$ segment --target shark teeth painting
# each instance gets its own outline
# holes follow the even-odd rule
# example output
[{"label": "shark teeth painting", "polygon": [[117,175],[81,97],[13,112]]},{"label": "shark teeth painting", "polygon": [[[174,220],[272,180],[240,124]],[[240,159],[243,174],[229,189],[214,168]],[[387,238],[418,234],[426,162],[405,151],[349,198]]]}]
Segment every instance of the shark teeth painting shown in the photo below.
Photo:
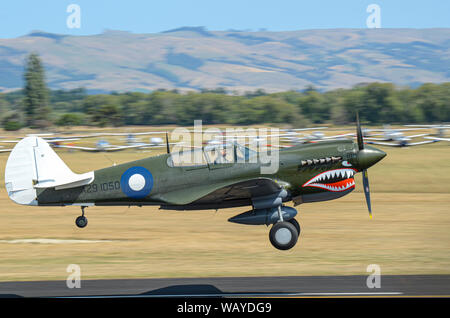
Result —
[{"label": "shark teeth painting", "polygon": [[351,188],[355,188],[355,182],[353,177],[357,170],[348,168],[344,168],[342,169],[337,169],[326,171],[317,175],[301,186],[303,187],[314,187],[319,188],[333,192],[338,192],[345,191]]}]

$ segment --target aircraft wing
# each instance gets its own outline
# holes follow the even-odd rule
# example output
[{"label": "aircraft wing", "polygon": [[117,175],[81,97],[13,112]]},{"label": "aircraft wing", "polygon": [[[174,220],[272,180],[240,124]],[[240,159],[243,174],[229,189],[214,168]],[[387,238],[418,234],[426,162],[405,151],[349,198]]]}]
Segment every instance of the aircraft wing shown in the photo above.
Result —
[{"label": "aircraft wing", "polygon": [[55,148],[63,148],[79,150],[83,151],[92,152],[97,152],[102,151],[98,148],[94,148],[86,147],[77,146],[61,145],[56,145]]},{"label": "aircraft wing", "polygon": [[288,131],[302,131],[317,130],[321,130],[329,128],[326,126],[322,127],[318,127],[308,128],[301,128],[291,129]]},{"label": "aircraft wing", "polygon": [[160,199],[166,202],[161,208],[182,209],[194,209],[200,206],[204,208],[223,208],[235,206],[236,202],[245,203],[251,206],[253,198],[262,197],[277,193],[282,189],[281,185],[269,178],[255,178],[247,180],[235,182],[229,182],[214,184],[208,184],[201,186],[190,188],[189,187],[161,195]]},{"label": "aircraft wing", "polygon": [[369,144],[372,144],[388,146],[397,147],[404,147],[421,145],[428,144],[436,142],[438,142],[438,140],[433,140],[429,141],[423,141],[419,142],[411,143],[408,142],[406,145],[402,145],[398,143],[392,143],[380,142],[368,141],[365,143]]},{"label": "aircraft wing", "polygon": [[141,148],[156,148],[165,147],[165,145],[161,145],[145,144],[138,144],[134,145],[124,146],[119,146],[107,147],[103,149],[102,150],[102,151],[111,152],[120,151],[128,149]]},{"label": "aircraft wing", "polygon": [[147,135],[160,134],[164,134],[168,131],[154,131],[150,132],[145,132],[131,133],[136,136],[143,135]]},{"label": "aircraft wing", "polygon": [[152,148],[163,147],[164,145],[142,144],[136,144],[138,145],[122,146],[112,146],[101,148],[95,148],[78,146],[60,145],[56,145],[55,148],[64,148],[78,150],[89,152],[113,152],[136,148]]},{"label": "aircraft wing", "polygon": [[[140,145],[140,147],[145,148],[159,148],[166,147],[166,143],[165,142],[163,143],[154,143],[144,144]],[[181,143],[175,142],[170,142],[169,144],[170,146],[179,144]]]},{"label": "aircraft wing", "polygon": [[154,131],[150,132],[140,132],[134,133],[130,132],[120,133],[97,133],[86,137],[90,137],[109,136],[126,136],[130,135],[137,136],[147,135],[160,134],[158,135],[164,134],[167,132],[165,131]]},{"label": "aircraft wing", "polygon": [[283,148],[290,148],[294,146],[290,145],[283,145],[277,144],[279,145],[270,144],[266,144],[268,145],[263,145],[267,147]]},{"label": "aircraft wing", "polygon": [[[289,148],[293,147],[292,145],[288,145],[274,144],[261,144],[260,143],[259,148]],[[246,144],[240,144],[243,145],[247,146],[251,149],[257,151],[256,148],[259,146],[254,144],[248,143],[244,143]]]},{"label": "aircraft wing", "polygon": [[[395,131],[411,131],[420,130],[429,129],[425,127],[420,128],[420,127],[416,128],[409,128],[395,129]],[[403,126],[408,126],[406,125],[405,125]]]},{"label": "aircraft wing", "polygon": [[430,134],[416,134],[418,135],[414,135],[406,136],[409,138],[415,138],[424,136],[428,136]]},{"label": "aircraft wing", "polygon": [[342,134],[331,136],[327,136],[321,137],[324,139],[331,139],[340,138],[348,136],[354,135],[354,133],[345,133],[347,134]]},{"label": "aircraft wing", "polygon": [[400,147],[400,144],[398,143],[389,143],[385,142],[371,141],[365,141],[366,144],[371,144],[380,145],[396,147]]},{"label": "aircraft wing", "polygon": [[71,139],[93,138],[99,137],[112,136],[127,136],[131,134],[131,135],[136,136],[144,135],[161,134],[165,134],[165,132],[159,131],[154,131],[156,132],[152,132],[128,133],[110,133],[106,132],[102,133],[96,133],[81,135],[69,135],[65,136],[49,137],[42,137],[48,141],[52,139],[50,138],[58,139],[56,138],[63,139],[60,141],[67,141]]},{"label": "aircraft wing", "polygon": [[60,138],[48,139],[44,138],[45,141],[49,143],[60,142],[68,142],[77,141],[80,139],[78,138]]},{"label": "aircraft wing", "polygon": [[433,140],[442,141],[450,141],[450,138],[434,137],[424,137],[424,138]]},{"label": "aircraft wing", "polygon": [[383,141],[387,139],[385,137],[381,138],[373,137],[364,137],[364,140],[370,140],[379,141]]},{"label": "aircraft wing", "polygon": [[437,142],[440,140],[431,140],[429,141],[424,141],[412,143],[408,143],[407,146],[414,146],[428,144]]},{"label": "aircraft wing", "polygon": [[[102,149],[102,151],[112,152],[125,150],[129,149],[140,148],[152,148],[151,145],[146,144],[142,144],[143,145],[120,146],[114,147],[107,147]],[[155,147],[162,147],[160,146],[152,146]]]},{"label": "aircraft wing", "polygon": [[272,137],[270,138],[278,137],[293,136],[291,137],[298,136],[298,133],[292,132],[290,133],[273,134],[259,135],[258,134],[252,135],[216,135],[215,138],[218,139],[241,139],[254,138],[252,139],[259,138],[265,138]]}]

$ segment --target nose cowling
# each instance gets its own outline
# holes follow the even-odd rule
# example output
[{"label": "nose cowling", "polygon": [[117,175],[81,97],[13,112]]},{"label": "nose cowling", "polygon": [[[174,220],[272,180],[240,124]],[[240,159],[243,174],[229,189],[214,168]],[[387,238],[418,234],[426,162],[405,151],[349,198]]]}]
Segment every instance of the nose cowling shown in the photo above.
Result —
[{"label": "nose cowling", "polygon": [[372,166],[378,162],[386,156],[385,152],[374,147],[368,146],[366,146],[366,147],[358,152],[357,157],[358,163],[360,170],[363,170],[368,168]]}]

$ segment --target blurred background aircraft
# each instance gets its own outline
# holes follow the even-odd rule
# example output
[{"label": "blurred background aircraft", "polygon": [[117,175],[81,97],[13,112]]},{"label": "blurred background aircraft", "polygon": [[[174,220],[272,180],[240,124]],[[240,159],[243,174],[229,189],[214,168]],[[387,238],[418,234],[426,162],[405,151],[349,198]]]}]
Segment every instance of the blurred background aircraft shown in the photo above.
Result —
[{"label": "blurred background aircraft", "polygon": [[[71,135],[52,133],[32,134],[42,137],[54,147],[91,152],[113,152],[131,149],[148,149],[165,147],[165,131],[129,132],[106,132]],[[285,129],[279,129],[277,134],[257,134],[259,128],[254,128],[256,133],[232,134],[211,134],[203,130],[203,145],[218,145],[236,141],[253,148],[258,147],[290,147],[299,144],[356,137],[353,132],[333,134],[328,134],[329,128],[325,126],[307,128]],[[449,125],[411,125],[407,128],[392,128],[387,124],[383,128],[364,129],[363,133],[367,144],[374,144],[392,147],[405,147],[429,144],[439,141],[447,141],[450,139],[445,137],[445,132]],[[424,133],[409,135],[405,135],[405,131],[427,130],[436,129],[436,134]],[[19,137],[15,139],[4,139],[7,137],[0,137],[0,143],[14,144],[25,137]],[[123,144],[112,144],[103,137],[110,137]],[[94,146],[89,146],[86,140],[98,138]],[[176,142],[170,142],[169,145],[176,145],[187,147],[194,146]],[[142,136],[154,135],[147,142],[142,140]],[[199,131],[184,127],[191,134]],[[0,152],[8,152],[12,149],[0,149]],[[424,137],[424,139],[413,142],[413,140],[420,137]],[[81,146],[74,142],[82,142]],[[125,137],[120,139],[117,137]]]}]

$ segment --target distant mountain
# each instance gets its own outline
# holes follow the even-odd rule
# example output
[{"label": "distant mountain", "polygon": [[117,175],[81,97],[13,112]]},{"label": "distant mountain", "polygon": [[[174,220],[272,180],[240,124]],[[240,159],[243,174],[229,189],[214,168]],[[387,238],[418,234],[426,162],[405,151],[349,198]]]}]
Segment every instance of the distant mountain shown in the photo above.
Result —
[{"label": "distant mountain", "polygon": [[83,87],[91,91],[150,91],[158,88],[188,90],[221,87],[242,92],[262,88],[268,91],[299,90],[311,85],[323,90],[350,87],[360,83],[375,82],[393,82],[400,85],[416,86],[426,82],[441,82],[450,81],[450,29],[338,29],[293,31],[285,32],[209,31],[202,27],[184,27],[155,34],[136,34],[120,31],[107,31],[102,34],[89,36],[71,36],[35,31],[25,36],[12,39],[0,39],[0,91],[6,91],[21,88],[24,61],[27,54],[33,51],[40,53],[46,68],[48,85],[55,89],[68,89]]}]

